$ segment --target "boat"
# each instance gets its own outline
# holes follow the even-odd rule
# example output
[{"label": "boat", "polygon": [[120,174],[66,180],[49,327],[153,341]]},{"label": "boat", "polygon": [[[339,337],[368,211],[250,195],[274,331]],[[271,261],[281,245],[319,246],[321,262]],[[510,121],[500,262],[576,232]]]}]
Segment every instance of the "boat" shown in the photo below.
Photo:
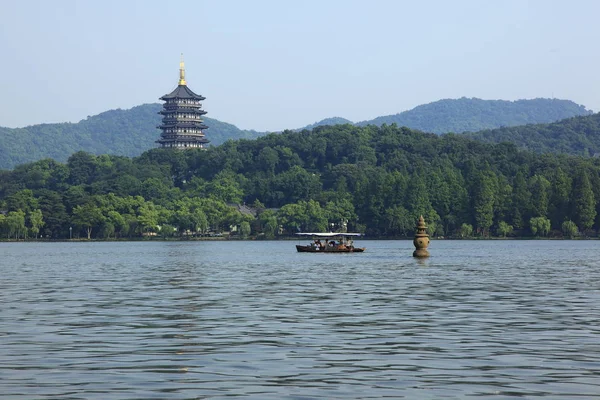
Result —
[{"label": "boat", "polygon": [[297,233],[298,236],[309,236],[313,241],[307,245],[296,245],[297,252],[324,253],[347,253],[364,252],[366,248],[362,247],[355,247],[352,238],[361,236],[361,233]]}]

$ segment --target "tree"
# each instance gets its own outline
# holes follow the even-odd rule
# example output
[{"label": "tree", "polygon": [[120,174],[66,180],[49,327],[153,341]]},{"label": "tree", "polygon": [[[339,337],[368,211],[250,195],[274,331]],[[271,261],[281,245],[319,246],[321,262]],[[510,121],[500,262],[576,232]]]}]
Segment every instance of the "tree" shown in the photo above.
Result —
[{"label": "tree", "polygon": [[575,237],[578,233],[578,229],[576,224],[572,221],[571,220],[567,220],[562,223],[561,228],[562,231],[564,235],[571,238]]},{"label": "tree", "polygon": [[460,228],[459,230],[459,234],[461,238],[471,237],[472,233],[473,233],[473,229],[472,225],[465,223],[463,223]]},{"label": "tree", "polygon": [[88,240],[91,239],[91,234],[94,227],[98,227],[105,219],[100,210],[96,205],[91,202],[88,202],[82,206],[80,205],[76,206],[72,214],[72,221],[75,225],[86,229],[87,237]]},{"label": "tree", "polygon": [[70,218],[66,211],[63,201],[63,198],[59,192],[43,189],[38,191],[38,195],[39,209],[42,211],[44,224],[42,232],[43,235],[54,238],[63,237],[68,237],[69,220]]},{"label": "tree", "polygon": [[145,202],[138,210],[137,217],[138,225],[141,231],[141,233],[145,232],[156,231],[158,227],[158,221],[159,213],[155,205],[151,202]]},{"label": "tree", "polygon": [[115,226],[110,220],[106,219],[101,225],[100,234],[102,238],[107,238],[107,239],[114,235],[115,235]]},{"label": "tree", "polygon": [[250,235],[251,231],[251,229],[250,225],[248,221],[242,221],[240,225],[239,232],[241,237],[246,238]]},{"label": "tree", "polygon": [[573,183],[572,197],[573,205],[573,216],[580,230],[583,231],[592,227],[596,216],[596,203],[594,195],[587,172],[587,171],[579,169]]},{"label": "tree", "polygon": [[[441,219],[433,207],[429,196],[429,192],[425,184],[425,179],[417,173],[414,173],[409,180],[408,185],[406,202],[411,212],[411,229],[414,228],[416,222],[420,216],[423,216],[428,225],[431,225],[434,230],[437,223]],[[374,192],[372,195],[375,197],[377,196]]]},{"label": "tree", "polygon": [[308,202],[300,202],[300,205],[305,207],[308,220],[305,226],[305,230],[319,232],[326,231],[328,222],[327,217],[325,212],[317,201],[313,200],[309,200]]},{"label": "tree", "polygon": [[497,190],[496,197],[496,201],[494,207],[494,221],[506,221],[510,218],[513,207],[512,203],[513,189],[508,180],[506,176],[502,175],[498,175]]},{"label": "tree", "polygon": [[34,196],[32,191],[28,189],[24,189],[17,192],[11,195],[6,198],[6,208],[10,211],[15,211],[20,210],[26,213],[26,214],[33,210],[38,208],[38,201]]},{"label": "tree", "polygon": [[530,222],[530,229],[534,235],[546,236],[549,232],[551,227],[550,220],[544,217],[535,217],[530,219],[529,224]]},{"label": "tree", "polygon": [[354,206],[348,198],[338,198],[334,200],[327,202],[324,210],[328,223],[328,227],[333,227],[332,231],[347,232],[348,224],[354,224],[357,217],[354,210]]},{"label": "tree", "polygon": [[313,200],[307,201],[300,201],[297,203],[284,205],[279,211],[278,216],[284,228],[290,233],[303,232],[323,232],[327,230],[327,218],[319,203]]},{"label": "tree", "polygon": [[89,184],[93,179],[96,169],[96,156],[82,151],[78,151],[70,156],[67,162],[67,165],[69,169],[69,183],[72,185]]},{"label": "tree", "polygon": [[232,171],[226,170],[217,174],[207,185],[207,193],[211,196],[226,203],[240,203],[244,194],[244,193],[239,183],[236,178],[236,176]]},{"label": "tree", "polygon": [[85,204],[85,203],[89,202],[90,196],[83,185],[77,185],[75,186],[70,186],[67,190],[62,193],[63,200],[63,204],[65,205],[67,212],[71,212],[76,206]]},{"label": "tree", "polygon": [[8,231],[8,238],[14,237],[16,239],[18,239],[25,236],[26,229],[25,224],[25,213],[20,210],[12,211],[8,213],[5,219],[5,223],[7,227]]},{"label": "tree", "polygon": [[433,235],[439,236],[443,236],[444,233],[443,228],[441,225],[435,222],[430,222],[426,221],[427,227],[426,232],[431,236],[435,236]]},{"label": "tree", "polygon": [[513,197],[512,202],[513,208],[512,215],[512,224],[516,229],[520,229],[524,228],[524,221],[526,221],[530,213],[531,199],[531,194],[527,186],[524,174],[522,171],[518,171],[514,179],[513,188]]},{"label": "tree", "polygon": [[170,191],[170,187],[166,185],[164,181],[160,179],[156,178],[149,178],[142,183],[141,191],[141,195],[147,200],[158,201],[168,197]]},{"label": "tree", "polygon": [[271,216],[265,219],[264,228],[265,237],[268,239],[273,239],[278,232],[278,229],[279,225],[276,217],[275,216]]},{"label": "tree", "polygon": [[205,233],[209,227],[208,220],[205,213],[200,209],[196,209],[189,214],[192,231],[197,232]]},{"label": "tree", "polygon": [[259,232],[261,229],[264,234],[266,239],[273,239],[278,231],[279,224],[276,216],[274,210],[265,210],[259,214],[257,224],[258,222]]},{"label": "tree", "polygon": [[40,228],[44,226],[43,215],[41,210],[40,209],[36,209],[36,210],[31,211],[28,216],[29,221],[31,228],[30,228],[32,233],[35,237],[37,239],[40,229]]},{"label": "tree", "polygon": [[496,191],[496,176],[492,171],[488,170],[479,174],[475,187],[474,200],[474,205],[475,219],[477,228],[477,232],[484,236],[489,235],[489,228],[493,225],[494,210]]},{"label": "tree", "polygon": [[273,178],[271,190],[266,195],[268,196],[264,202],[276,207],[285,204],[295,203],[301,200],[305,201],[317,197],[321,190],[322,186],[319,176],[313,173],[310,173],[300,166],[294,166],[289,170],[277,175]]},{"label": "tree", "polygon": [[222,226],[225,218],[227,206],[224,202],[213,198],[209,198],[203,199],[195,198],[192,199],[193,207],[197,207],[205,213],[208,223],[209,229],[212,229],[216,231],[221,231],[220,227]]},{"label": "tree", "polygon": [[388,222],[388,229],[387,233],[393,235],[406,236],[413,231],[415,225],[412,217],[408,210],[401,206],[394,206],[386,210],[386,218]]},{"label": "tree", "polygon": [[110,181],[110,185],[105,192],[109,193],[113,193],[119,196],[136,195],[142,193],[142,185],[139,179],[131,175],[127,174],[120,174]]},{"label": "tree", "polygon": [[257,157],[258,166],[272,175],[275,173],[275,170],[280,160],[279,155],[277,151],[270,147],[266,147],[261,149]]},{"label": "tree", "polygon": [[550,194],[550,183],[544,176],[538,175],[534,175],[530,180],[531,204],[532,210],[532,214],[542,217],[548,217],[548,210]]},{"label": "tree", "polygon": [[199,197],[207,197],[207,184],[206,180],[201,177],[197,176],[193,176],[184,186],[185,193],[188,198]]},{"label": "tree", "polygon": [[512,233],[513,229],[512,225],[510,225],[504,221],[500,221],[498,225],[497,233],[503,237],[505,237],[509,234]]},{"label": "tree", "polygon": [[107,213],[107,221],[111,223],[113,227],[113,232],[116,238],[120,235],[123,236],[127,235],[128,231],[128,225],[124,217],[117,211],[112,210]]},{"label": "tree", "polygon": [[571,191],[572,184],[570,179],[566,173],[564,172],[562,168],[558,167],[552,176],[551,191],[549,209],[552,223],[555,228],[560,228],[561,222],[565,220],[569,212],[569,195]]},{"label": "tree", "polygon": [[6,221],[6,217],[5,215],[0,213],[0,232],[6,231],[7,230]]},{"label": "tree", "polygon": [[162,226],[161,224],[160,231],[161,235],[166,238],[170,238],[174,236],[177,228],[169,224],[163,224]]}]

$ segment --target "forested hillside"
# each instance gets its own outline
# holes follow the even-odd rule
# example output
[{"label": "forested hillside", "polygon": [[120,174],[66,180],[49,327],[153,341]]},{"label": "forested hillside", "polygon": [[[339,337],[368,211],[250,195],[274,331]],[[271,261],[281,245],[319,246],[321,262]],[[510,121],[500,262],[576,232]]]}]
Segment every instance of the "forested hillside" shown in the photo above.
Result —
[{"label": "forested hillside", "polygon": [[[162,106],[158,104],[146,104],[127,110],[111,110],[75,123],[47,124],[35,125],[19,129],[0,128],[0,169],[10,169],[16,165],[45,158],[50,158],[63,162],[76,151],[85,151],[94,154],[108,154],[134,157],[153,147],[161,132],[155,127],[161,123],[158,113]],[[402,113],[357,123],[362,126],[370,124],[378,125],[395,123],[398,125],[433,133],[474,131],[485,129],[534,123],[547,123],[570,117],[590,114],[584,107],[567,100],[536,99],[511,102],[461,98],[452,100],[444,100],[420,106]],[[242,130],[233,125],[206,117],[205,121],[209,128],[206,133],[211,145],[218,145],[230,139],[252,139],[266,134],[261,132]],[[326,119],[303,128],[309,130],[318,126],[342,124],[351,122],[343,118],[336,117]]]},{"label": "forested hillside", "polygon": [[349,124],[353,124],[353,122],[347,119],[339,117],[330,117],[306,126],[302,128],[298,129],[299,130],[311,130],[319,126],[334,125]]},{"label": "forested hillside", "polygon": [[591,114],[585,107],[568,100],[550,99],[541,98],[529,100],[508,101],[500,100],[484,100],[476,98],[462,98],[458,99],[446,99],[419,106],[407,111],[398,114],[380,117],[367,121],[360,122],[356,125],[364,126],[371,124],[378,125],[395,123],[399,126],[405,126],[413,129],[440,134],[451,132],[457,133],[471,132],[507,126],[513,126],[531,124],[548,123],[576,116]]},{"label": "forested hillside", "polygon": [[481,131],[474,133],[467,133],[468,137],[490,143],[510,142],[516,144],[521,148],[539,153],[560,153],[587,156],[593,156],[600,153],[600,112],[587,116],[583,116],[566,119],[558,122],[547,124],[528,125],[522,126]]},{"label": "forested hillside", "polygon": [[[225,231],[235,226],[241,236],[254,235],[267,238],[303,231],[349,230],[365,232],[373,237],[399,237],[413,235],[416,218],[424,214],[432,234],[455,237],[499,235],[573,236],[580,232],[594,236],[600,225],[600,159],[560,155],[542,155],[521,151],[513,144],[486,144],[453,134],[438,136],[395,126],[365,126],[340,125],[321,127],[308,131],[271,134],[255,140],[230,141],[207,150],[180,151],[153,149],[135,158],[75,153],[63,164],[48,159],[20,166],[11,171],[0,171],[0,235],[4,237],[44,236],[54,238],[67,238],[71,226],[76,237],[104,238],[133,237],[151,233],[166,236]],[[230,204],[252,204],[258,214],[246,214]]]},{"label": "forested hillside", "polygon": [[[143,152],[156,146],[155,141],[160,137],[160,131],[156,127],[161,121],[158,111],[163,107],[159,104],[146,104],[126,110],[111,110],[75,123],[41,124],[18,129],[0,128],[0,169],[8,169],[20,164],[46,158],[50,158],[64,162],[73,152],[84,151],[99,155],[103,154],[122,155],[131,157],[138,156]],[[209,118],[204,119],[209,128],[206,133],[212,145],[219,145],[229,139],[252,138],[259,137],[260,133],[253,131],[241,130],[233,125]]]}]

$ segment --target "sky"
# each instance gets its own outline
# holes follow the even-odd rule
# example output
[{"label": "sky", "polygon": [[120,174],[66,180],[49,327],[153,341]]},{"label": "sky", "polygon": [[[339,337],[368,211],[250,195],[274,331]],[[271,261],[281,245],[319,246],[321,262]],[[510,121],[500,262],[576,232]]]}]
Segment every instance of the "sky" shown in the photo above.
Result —
[{"label": "sky", "polygon": [[244,128],[270,132],[301,127],[328,117],[343,117],[356,122],[405,111],[440,99],[467,97],[509,100],[540,98],[569,99],[596,112],[600,111],[600,23],[600,1],[592,0],[420,0],[309,0],[297,1],[237,0],[202,1],[104,0],[0,0],[0,126],[19,127],[40,123],[75,122],[108,110],[159,102],[158,98],[174,89],[178,81],[180,54],[184,54],[188,87],[207,98],[202,105],[210,117]]}]

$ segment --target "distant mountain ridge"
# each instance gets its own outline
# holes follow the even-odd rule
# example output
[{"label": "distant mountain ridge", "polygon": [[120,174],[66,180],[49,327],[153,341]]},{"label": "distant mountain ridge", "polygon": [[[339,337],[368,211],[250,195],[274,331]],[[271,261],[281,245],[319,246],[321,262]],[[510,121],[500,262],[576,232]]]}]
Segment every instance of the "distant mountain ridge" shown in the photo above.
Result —
[{"label": "distant mountain ridge", "polygon": [[[127,110],[110,110],[75,123],[40,124],[21,128],[0,128],[0,169],[10,169],[17,165],[48,158],[63,162],[72,154],[78,151],[84,151],[94,154],[108,154],[135,157],[155,146],[161,132],[155,127],[160,124],[160,111],[162,104],[143,104]],[[401,113],[360,122],[355,125],[382,124],[392,124],[435,133],[475,131],[509,126],[551,122],[582,115],[588,115],[592,112],[570,100],[541,99],[510,101],[460,98],[443,100],[423,105]],[[210,118],[204,118],[209,128],[206,133],[211,145],[219,145],[230,139],[255,139],[267,133],[240,129],[233,125]],[[309,125],[301,129],[311,129],[318,126],[353,123],[345,118],[333,117]]]},{"label": "distant mountain ridge", "polygon": [[[8,128],[0,127],[0,169],[9,169],[17,165],[45,158],[50,158],[63,163],[72,154],[78,151],[84,151],[94,154],[109,154],[133,157],[157,146],[155,142],[160,137],[160,130],[156,128],[162,118],[158,114],[163,105],[154,103],[141,105],[125,110],[119,109],[107,111],[75,123],[61,123],[33,125],[23,128]],[[213,145],[219,145],[230,139],[252,139],[265,134],[250,130],[242,130],[233,125],[210,118],[203,118],[209,127],[207,135]]]},{"label": "distant mountain ridge", "polygon": [[510,142],[515,144],[520,148],[537,153],[543,153],[568,154],[588,157],[600,155],[600,113],[590,115],[580,116],[566,119],[552,123],[500,128],[464,134],[468,137],[480,141],[490,143]]},{"label": "distant mountain ridge", "polygon": [[[538,99],[512,101],[500,100],[486,100],[462,97],[458,99],[445,99],[418,106],[410,110],[393,115],[381,116],[370,120],[354,123],[359,126],[389,124],[395,124],[426,132],[439,134],[452,132],[456,133],[471,132],[502,127],[555,122],[564,119],[582,115],[588,115],[594,113],[585,107],[569,100],[536,98]],[[304,128],[309,129],[315,126],[352,122],[342,118],[322,120]]]},{"label": "distant mountain ridge", "polygon": [[298,129],[299,130],[311,130],[319,126],[325,126],[329,125],[330,126],[334,125],[347,124],[353,124],[355,123],[347,119],[340,117],[330,117],[306,126],[302,128]]}]

